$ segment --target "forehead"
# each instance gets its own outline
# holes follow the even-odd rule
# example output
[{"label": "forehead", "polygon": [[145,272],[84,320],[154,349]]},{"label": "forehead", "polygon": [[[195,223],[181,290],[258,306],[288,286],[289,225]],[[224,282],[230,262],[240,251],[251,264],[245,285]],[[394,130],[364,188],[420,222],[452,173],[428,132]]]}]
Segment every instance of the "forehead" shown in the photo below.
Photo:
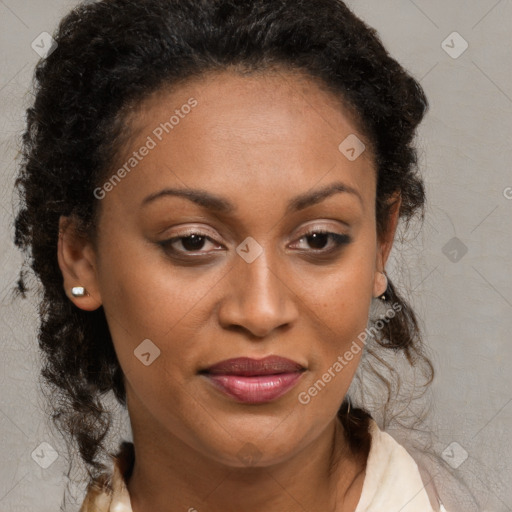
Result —
[{"label": "forehead", "polygon": [[[172,88],[162,88],[141,102],[126,121],[126,129],[133,135],[113,168],[123,165],[134,151],[148,145],[152,147],[129,176],[130,186],[122,186],[136,199],[170,185],[207,189],[217,192],[229,190],[234,194],[251,192],[252,196],[278,190],[290,195],[299,194],[312,187],[340,180],[357,189],[371,201],[375,186],[373,155],[369,142],[359,128],[352,111],[347,109],[341,100],[314,79],[296,72],[276,70],[243,75],[234,71],[212,72]],[[355,144],[356,151],[360,151],[364,144],[365,150],[354,160],[346,150]]]}]

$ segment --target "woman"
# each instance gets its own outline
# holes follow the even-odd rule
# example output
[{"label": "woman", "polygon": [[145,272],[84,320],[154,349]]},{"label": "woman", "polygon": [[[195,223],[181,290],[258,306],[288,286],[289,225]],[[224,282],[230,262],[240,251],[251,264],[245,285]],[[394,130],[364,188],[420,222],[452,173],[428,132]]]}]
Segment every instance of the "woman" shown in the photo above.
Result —
[{"label": "woman", "polygon": [[[76,444],[91,479],[81,511],[269,510],[405,511],[455,510],[407,450],[380,428],[368,409],[351,405],[348,392],[363,357],[398,351],[424,371],[427,385],[432,379],[432,366],[424,353],[415,316],[385,272],[398,223],[422,212],[425,197],[412,140],[429,104],[420,86],[384,49],[377,35],[338,0],[107,0],[78,6],[60,23],[54,51],[36,66],[37,89],[24,138],[24,160],[17,183],[24,202],[16,221],[16,244],[32,256],[32,267],[44,286],[39,337],[45,360],[44,376],[53,391],[56,422]],[[122,442],[109,467],[107,441],[112,415],[101,398],[110,391],[128,410],[134,443]]]}]

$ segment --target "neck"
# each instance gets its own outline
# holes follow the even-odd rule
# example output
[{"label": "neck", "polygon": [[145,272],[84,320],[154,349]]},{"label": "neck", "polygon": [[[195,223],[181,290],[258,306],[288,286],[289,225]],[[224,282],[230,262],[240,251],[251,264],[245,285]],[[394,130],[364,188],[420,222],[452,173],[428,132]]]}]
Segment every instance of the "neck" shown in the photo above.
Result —
[{"label": "neck", "polygon": [[321,510],[336,512],[353,512],[360,498],[364,479],[367,454],[354,456],[351,452],[341,423],[336,417],[314,441],[284,461],[262,467],[232,467],[207,456],[174,436],[168,430],[158,429],[149,433],[147,419],[131,416],[135,454],[135,462],[132,474],[127,484],[132,505],[133,512],[148,512],[156,510],[163,512],[172,512],[180,510],[192,512],[196,511],[223,512],[234,510],[275,512],[285,510],[292,512],[308,510]]}]

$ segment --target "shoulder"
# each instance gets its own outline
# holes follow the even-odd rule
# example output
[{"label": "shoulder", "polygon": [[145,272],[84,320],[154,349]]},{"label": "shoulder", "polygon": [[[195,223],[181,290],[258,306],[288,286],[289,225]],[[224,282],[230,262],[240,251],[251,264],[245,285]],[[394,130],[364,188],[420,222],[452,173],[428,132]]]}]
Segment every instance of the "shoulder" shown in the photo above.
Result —
[{"label": "shoulder", "polygon": [[[415,495],[410,503],[411,511],[446,512],[477,512],[481,509],[474,495],[460,474],[456,474],[438,454],[431,450],[422,448],[409,441],[410,437],[410,431],[406,430],[394,436],[380,429],[376,422],[372,420],[370,431],[372,435],[372,446],[368,460],[368,465],[374,467],[369,471],[374,474],[373,485],[380,485],[391,493],[399,492],[402,485],[404,493]],[[415,500],[422,504],[416,508],[411,505]],[[383,489],[375,491],[377,496],[381,493]],[[402,512],[409,511],[406,507]]]},{"label": "shoulder", "polygon": [[369,425],[369,431],[371,435],[371,445],[366,468],[366,474],[361,497],[356,512],[374,512],[385,509],[396,509],[405,512],[444,512],[440,506],[439,497],[432,485],[428,486],[424,479],[428,480],[428,475],[422,474],[415,460],[403,446],[388,433],[380,429],[377,423],[372,418]]}]

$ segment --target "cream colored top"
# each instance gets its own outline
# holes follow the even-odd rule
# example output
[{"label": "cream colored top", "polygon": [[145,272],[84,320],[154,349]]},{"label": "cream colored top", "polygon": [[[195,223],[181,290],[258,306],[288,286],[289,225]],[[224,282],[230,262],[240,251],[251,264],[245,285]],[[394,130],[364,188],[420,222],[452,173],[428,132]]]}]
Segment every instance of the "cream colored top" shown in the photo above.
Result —
[{"label": "cream colored top", "polygon": [[[398,443],[392,436],[380,429],[375,421],[371,418],[369,429],[372,439],[360,500],[354,512],[447,512],[442,503],[431,503],[416,462],[403,446]],[[79,512],[132,512],[130,498],[123,474],[129,464],[126,455],[120,458],[114,458],[114,468],[113,473],[110,477],[110,485],[112,489],[90,486],[81,508]],[[433,497],[432,501],[440,501]]]}]

